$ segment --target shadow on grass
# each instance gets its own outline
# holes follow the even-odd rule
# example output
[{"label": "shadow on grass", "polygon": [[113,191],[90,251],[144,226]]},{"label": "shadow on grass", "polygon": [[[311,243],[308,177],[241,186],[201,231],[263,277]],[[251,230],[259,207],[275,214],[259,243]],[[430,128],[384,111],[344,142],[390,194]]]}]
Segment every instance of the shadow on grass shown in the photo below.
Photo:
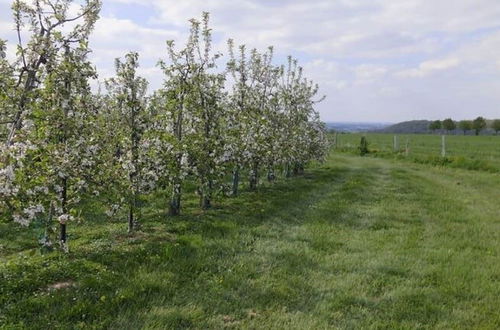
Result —
[{"label": "shadow on grass", "polygon": [[[293,250],[303,245],[317,252],[330,252],[342,247],[342,243],[332,244],[331,239],[308,239],[284,236],[284,228],[303,226],[305,222],[339,224],[356,228],[365,228],[353,207],[376,201],[380,196],[369,193],[377,180],[377,167],[350,168],[344,167],[315,168],[303,176],[285,180],[259,188],[257,192],[243,191],[239,197],[218,200],[214,209],[204,212],[188,207],[180,217],[162,219],[164,212],[157,209],[163,202],[154,199],[145,209],[142,231],[129,236],[125,234],[125,223],[90,222],[80,227],[75,226],[74,245],[69,255],[54,254],[26,260],[22,268],[13,263],[1,269],[1,280],[9,285],[0,284],[2,299],[0,321],[12,326],[28,325],[41,328],[48,324],[55,327],[96,327],[135,328],[159,325],[175,328],[206,327],[218,328],[233,320],[243,319],[255,311],[280,310],[303,312],[311,311],[321,299],[321,294],[309,280],[310,271],[319,267],[318,262],[311,257],[306,250]],[[56,281],[71,280],[77,283],[76,287],[49,292],[46,287]],[[196,196],[190,194],[185,205],[195,206]]]}]

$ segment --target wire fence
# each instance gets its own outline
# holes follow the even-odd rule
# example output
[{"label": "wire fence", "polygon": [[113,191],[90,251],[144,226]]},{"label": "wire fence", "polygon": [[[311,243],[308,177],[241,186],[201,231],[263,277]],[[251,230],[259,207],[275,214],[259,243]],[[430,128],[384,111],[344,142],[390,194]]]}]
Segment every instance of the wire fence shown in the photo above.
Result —
[{"label": "wire fence", "polygon": [[338,133],[334,133],[333,140],[334,148],[341,151],[357,151],[360,143],[361,136],[365,136],[368,142],[368,149],[373,153],[394,153],[417,158],[442,157],[446,157],[451,159],[458,158],[471,161],[481,161],[488,164],[500,171],[500,136],[487,136],[433,135],[411,134],[385,134],[369,133],[365,134],[357,133],[342,134]]}]

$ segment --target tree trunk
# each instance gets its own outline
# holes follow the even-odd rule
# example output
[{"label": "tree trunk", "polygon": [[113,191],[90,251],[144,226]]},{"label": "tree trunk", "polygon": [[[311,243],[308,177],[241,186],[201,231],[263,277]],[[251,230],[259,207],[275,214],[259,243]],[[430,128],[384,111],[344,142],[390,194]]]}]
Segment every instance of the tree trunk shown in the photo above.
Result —
[{"label": "tree trunk", "polygon": [[292,176],[291,167],[290,163],[287,163],[285,167],[285,176],[286,178],[290,178]]},{"label": "tree trunk", "polygon": [[239,181],[239,172],[240,170],[239,165],[236,165],[234,169],[233,168],[233,172],[232,191],[232,196],[236,196],[238,195]]},{"label": "tree trunk", "polygon": [[128,224],[128,233],[132,233],[135,229],[134,211],[135,201],[132,201],[129,205]]},{"label": "tree trunk", "polygon": [[134,125],[131,137],[132,139],[132,162],[134,166],[134,171],[129,174],[129,180],[132,186],[132,194],[131,199],[129,203],[128,230],[129,234],[135,230],[136,219],[134,219],[134,214],[137,207],[137,199],[139,191],[137,185],[137,180],[139,161],[139,136],[137,130],[135,126],[135,115],[132,117]]},{"label": "tree trunk", "polygon": [[65,223],[60,223],[60,241],[61,245],[65,246],[67,242],[66,225]]},{"label": "tree trunk", "polygon": [[[63,106],[64,121],[61,128],[62,134],[61,142],[65,145],[67,140],[67,132],[66,121],[68,114],[70,105],[71,87],[71,76],[70,78],[67,73],[64,78],[64,97],[67,102]],[[61,208],[64,215],[68,216],[68,208],[67,204],[68,198],[67,199],[68,183],[67,178],[65,175],[61,183],[62,187],[61,196]],[[67,237],[66,228],[66,222],[60,224],[60,239],[61,247],[66,250]],[[65,48],[65,60],[67,60],[69,56],[69,47],[66,43]],[[67,219],[63,221],[67,221]]]},{"label": "tree trunk", "polygon": [[298,162],[297,162],[294,167],[293,172],[294,176],[301,175],[304,173],[304,165]]},{"label": "tree trunk", "polygon": [[203,210],[207,210],[207,209],[211,208],[211,202],[210,198],[207,194],[203,194],[201,200],[201,207]]},{"label": "tree trunk", "polygon": [[[169,215],[176,216],[180,214],[181,202],[181,184],[182,180],[177,176],[174,180],[169,208]],[[179,111],[176,120],[174,128],[174,135],[178,143],[182,142],[183,131],[182,126],[183,122],[184,104],[184,93],[181,93],[179,97]],[[182,158],[182,152],[178,152],[176,156],[176,165],[178,171],[182,171],[182,166],[181,162]]]},{"label": "tree trunk", "polygon": [[181,187],[180,183],[175,183],[173,186],[171,199],[169,209],[169,215],[174,216],[176,216],[180,214],[181,200]]},{"label": "tree trunk", "polygon": [[[211,206],[211,201],[212,185],[212,180],[208,180],[208,182],[206,186],[202,184],[201,194],[200,199],[200,205],[203,210],[208,210]],[[205,186],[205,189],[202,188]]]},{"label": "tree trunk", "polygon": [[267,178],[269,183],[270,182],[274,182],[276,178],[272,164],[271,164],[268,169]]},{"label": "tree trunk", "polygon": [[259,163],[255,162],[252,168],[250,173],[249,186],[250,190],[254,190],[257,188],[258,180],[258,164]]},{"label": "tree trunk", "polygon": [[18,107],[17,106],[18,110],[15,116],[14,121],[7,138],[6,144],[9,146],[13,143],[13,139],[17,130],[18,130],[22,127],[22,123],[24,112],[26,109],[26,105],[28,101],[28,96],[31,91],[35,88],[36,76],[40,63],[40,59],[42,59],[41,55],[37,62],[37,66],[32,70],[28,71],[28,75],[23,88]]},{"label": "tree trunk", "polygon": [[[67,214],[67,179],[63,177],[62,181],[61,202],[61,206],[63,214]],[[63,246],[64,247],[67,241],[66,224],[67,223],[60,223],[60,239],[61,246]]]}]

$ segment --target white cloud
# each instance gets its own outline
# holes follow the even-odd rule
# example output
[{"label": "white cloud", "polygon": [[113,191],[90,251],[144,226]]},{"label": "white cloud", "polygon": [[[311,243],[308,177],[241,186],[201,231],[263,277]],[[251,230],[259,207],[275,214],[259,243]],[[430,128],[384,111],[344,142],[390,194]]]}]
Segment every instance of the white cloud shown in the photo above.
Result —
[{"label": "white cloud", "polygon": [[404,77],[419,77],[421,78],[429,75],[435,72],[444,70],[452,68],[458,66],[461,62],[456,58],[447,58],[443,59],[431,60],[423,62],[416,68],[406,70],[396,73],[397,76]]},{"label": "white cloud", "polygon": [[[321,92],[328,97],[319,107],[324,120],[394,120],[454,117],[499,116],[500,91],[500,0],[370,0],[236,0],[232,1],[212,0],[105,0],[103,13],[91,39],[92,59],[99,69],[101,78],[113,75],[113,60],[131,50],[140,52],[141,73],[150,80],[152,89],[160,86],[162,74],[155,65],[158,58],[165,58],[165,39],[175,39],[181,45],[189,29],[188,20],[193,17],[200,18],[202,11],[209,11],[217,49],[225,53],[225,40],[230,37],[237,43],[263,49],[269,45],[276,45],[276,58],[282,61],[287,53],[298,57],[308,76],[320,84]],[[0,0],[0,38],[10,39],[9,54],[14,54],[8,0]],[[106,10],[114,7],[113,14]]]},{"label": "white cloud", "polygon": [[129,51],[137,51],[140,55],[139,59],[141,64],[140,73],[150,81],[151,88],[159,88],[162,80],[160,69],[155,66],[158,60],[166,57],[166,40],[173,39],[180,39],[183,33],[179,31],[156,28],[152,28],[141,26],[130,20],[111,17],[102,17],[96,24],[95,31],[91,37],[90,44],[93,50],[91,58],[100,70],[100,80],[105,79],[114,75],[113,63],[115,58],[122,57]]},{"label": "white cloud", "polygon": [[487,71],[495,70],[499,70],[498,64],[500,60],[500,29],[476,41],[462,45],[454,54],[466,62],[473,64],[477,67],[480,67]]},{"label": "white cloud", "polygon": [[369,64],[363,64],[354,68],[354,70],[356,74],[356,78],[361,81],[366,82],[371,82],[376,79],[379,78],[387,73],[388,69],[386,67]]}]

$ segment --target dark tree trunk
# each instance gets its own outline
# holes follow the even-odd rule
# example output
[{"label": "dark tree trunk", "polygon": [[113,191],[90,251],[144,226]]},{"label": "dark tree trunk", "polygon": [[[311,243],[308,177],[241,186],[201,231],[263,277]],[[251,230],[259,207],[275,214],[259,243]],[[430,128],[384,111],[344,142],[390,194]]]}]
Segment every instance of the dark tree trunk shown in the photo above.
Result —
[{"label": "dark tree trunk", "polygon": [[[180,214],[181,202],[181,183],[182,181],[178,176],[174,181],[172,188],[172,193],[169,206],[169,210],[168,214],[171,216],[176,216]],[[182,92],[179,97],[179,112],[177,116],[174,128],[174,135],[179,144],[182,140],[183,132],[182,128],[184,107],[184,95]],[[181,171],[182,166],[181,164],[182,156],[182,152],[178,152],[176,156],[176,165],[178,170]]]},{"label": "dark tree trunk", "polygon": [[173,186],[171,199],[169,207],[169,215],[174,216],[176,216],[180,214],[181,200],[181,191],[180,182],[178,185],[177,183],[173,185]]},{"label": "dark tree trunk", "polygon": [[233,173],[232,190],[232,194],[233,196],[237,196],[238,195],[239,181],[239,172],[240,170],[239,165],[236,165],[234,169],[233,168]]},{"label": "dark tree trunk", "polygon": [[[67,103],[63,108],[63,112],[65,120],[61,128],[62,133],[61,142],[64,143],[67,141],[67,132],[66,121],[68,114],[70,104],[71,88],[71,78],[65,75],[64,84],[65,89],[64,90]],[[61,184],[62,185],[61,198],[61,206],[63,215],[68,215],[68,208],[67,204],[68,198],[67,199],[68,184],[67,177],[63,177]],[[60,223],[60,242],[62,247],[65,248],[67,242],[66,223]],[[69,57],[69,46],[65,44],[65,57]],[[64,220],[67,221],[68,219]]]},{"label": "dark tree trunk", "polygon": [[[67,215],[67,179],[63,177],[62,181],[61,202],[61,206],[63,214]],[[60,239],[59,239],[62,246],[64,246],[67,242],[66,223],[60,223]]]},{"label": "dark tree trunk", "polygon": [[251,170],[249,182],[249,186],[250,190],[254,190],[257,188],[258,180],[258,164],[259,163],[255,162]]},{"label": "dark tree trunk", "polygon": [[28,96],[31,91],[35,88],[36,78],[37,80],[36,74],[38,73],[38,69],[42,62],[43,58],[41,54],[39,58],[35,63],[36,63],[34,68],[30,70],[27,70],[28,74],[22,92],[19,103],[17,112],[14,119],[14,122],[8,135],[7,141],[7,145],[11,145],[13,143],[13,139],[16,132],[18,130],[22,127],[22,117],[26,108],[27,103],[29,98]]},{"label": "dark tree trunk", "polygon": [[137,221],[134,217],[137,207],[137,200],[139,192],[138,185],[139,152],[140,134],[138,126],[138,115],[140,110],[140,106],[136,104],[137,102],[137,97],[135,88],[132,88],[131,92],[132,102],[132,108],[130,120],[131,126],[131,133],[130,135],[131,141],[132,163],[134,167],[133,171],[129,173],[129,181],[131,185],[132,189],[129,204],[128,227],[128,232],[131,233],[136,229],[136,225]]},{"label": "dark tree trunk", "polygon": [[135,201],[132,201],[129,206],[128,221],[128,233],[132,233],[135,229],[134,209],[134,207]]},{"label": "dark tree trunk", "polygon": [[64,223],[60,223],[60,241],[62,245],[65,245],[67,241],[66,226],[66,224]]},{"label": "dark tree trunk", "polygon": [[211,207],[211,201],[210,197],[205,194],[203,194],[201,200],[201,208],[204,210],[210,209]]},{"label": "dark tree trunk", "polygon": [[[206,190],[200,189],[200,207],[204,210],[211,208],[211,201],[212,187],[213,185],[212,180],[208,180],[206,187],[205,186]],[[203,188],[204,184],[202,184]]]},{"label": "dark tree trunk", "polygon": [[272,164],[271,164],[268,169],[267,178],[269,183],[270,182],[274,182],[276,178]]},{"label": "dark tree trunk", "polygon": [[296,163],[293,170],[293,174],[296,175],[302,175],[304,172],[304,168],[303,164],[299,163]]},{"label": "dark tree trunk", "polygon": [[291,167],[290,163],[287,163],[285,167],[285,176],[286,178],[290,178],[292,175],[291,171]]}]

